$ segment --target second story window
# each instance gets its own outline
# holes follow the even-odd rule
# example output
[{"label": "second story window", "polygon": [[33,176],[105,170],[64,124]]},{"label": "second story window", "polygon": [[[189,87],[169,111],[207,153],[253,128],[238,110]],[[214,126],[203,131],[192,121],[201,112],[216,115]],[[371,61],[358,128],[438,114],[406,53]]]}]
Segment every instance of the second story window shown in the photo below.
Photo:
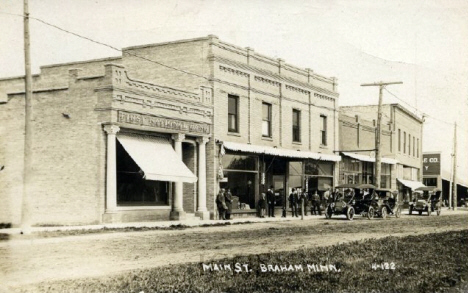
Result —
[{"label": "second story window", "polygon": [[408,134],[408,155],[411,155],[411,136],[412,135]]},{"label": "second story window", "polygon": [[401,152],[401,129],[398,129],[398,151]]},{"label": "second story window", "polygon": [[271,108],[272,108],[271,104],[266,103],[262,103],[262,136],[265,137],[270,137],[272,136],[271,129]]},{"label": "second story window", "polygon": [[404,132],[403,139],[404,139],[403,148],[403,153],[406,153],[406,141],[407,137],[406,136],[406,132]]},{"label": "second story window", "polygon": [[299,142],[301,141],[300,128],[300,114],[301,112],[299,110],[293,109],[292,116],[293,114],[292,121],[292,128],[293,142]]},{"label": "second story window", "polygon": [[239,97],[234,95],[228,95],[228,131],[231,132],[238,132],[238,103]]},{"label": "second story window", "polygon": [[324,115],[320,115],[320,131],[321,135],[320,139],[321,145],[327,146],[327,117]]}]

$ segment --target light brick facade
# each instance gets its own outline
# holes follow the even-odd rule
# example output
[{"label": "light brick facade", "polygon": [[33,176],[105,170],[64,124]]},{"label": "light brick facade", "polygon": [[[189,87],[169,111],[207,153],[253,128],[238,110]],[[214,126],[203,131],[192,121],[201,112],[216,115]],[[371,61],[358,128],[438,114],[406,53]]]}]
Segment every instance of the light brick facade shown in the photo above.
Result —
[{"label": "light brick facade", "polygon": [[[382,148],[382,157],[394,159],[398,161],[397,165],[392,166],[391,175],[392,179],[390,188],[395,189],[400,188],[397,179],[416,181],[422,181],[422,146],[423,120],[409,111],[399,104],[384,104],[382,107],[382,134],[381,138]],[[340,150],[345,151],[349,151],[358,150],[360,154],[375,155],[375,151],[360,152],[359,150],[371,150],[375,149],[375,137],[377,113],[378,106],[374,105],[369,105],[365,106],[352,106],[340,107]]]},{"label": "light brick facade", "polygon": [[[215,196],[219,188],[219,155],[221,143],[227,141],[333,155],[338,146],[338,97],[336,79],[321,76],[308,69],[297,68],[282,61],[261,55],[248,48],[242,48],[220,41],[216,36],[167,43],[125,48],[121,57],[40,67],[42,73],[34,77],[33,165],[32,220],[34,225],[66,225],[129,221],[168,220],[174,196],[171,192],[168,206],[135,209],[118,207],[111,213],[106,207],[108,184],[108,135],[104,130],[104,125],[114,125],[120,129],[119,133],[149,134],[167,137],[176,133],[186,134],[182,146],[182,160],[194,174],[198,176],[199,144],[196,138],[209,137],[206,147],[206,205],[213,218],[216,213]],[[20,224],[23,168],[24,122],[24,84],[22,78],[0,79],[0,117],[3,122],[0,128],[0,161],[6,167],[0,174],[0,223]],[[198,183],[183,183],[183,210],[188,213],[197,213]],[[239,97],[238,114],[239,132],[228,132],[228,94]],[[262,137],[262,106],[264,102],[272,105],[271,138]],[[300,110],[300,142],[292,142],[292,109]],[[321,116],[327,117],[326,144],[321,143]],[[334,172],[338,173],[338,164],[334,164]],[[260,188],[257,181],[256,193]]]}]

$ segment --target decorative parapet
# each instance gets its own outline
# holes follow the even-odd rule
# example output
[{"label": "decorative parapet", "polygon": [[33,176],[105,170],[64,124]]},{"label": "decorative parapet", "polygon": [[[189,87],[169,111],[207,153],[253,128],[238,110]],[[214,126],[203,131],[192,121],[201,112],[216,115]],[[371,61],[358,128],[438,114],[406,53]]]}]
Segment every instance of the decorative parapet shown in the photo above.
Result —
[{"label": "decorative parapet", "polygon": [[314,97],[315,97],[325,100],[334,101],[335,99],[333,98],[322,94],[314,93]]},{"label": "decorative parapet", "polygon": [[248,79],[249,75],[249,74],[239,70],[234,69],[220,65],[219,68],[222,71],[227,73],[234,74],[240,76],[247,77]]},{"label": "decorative parapet", "polygon": [[161,95],[167,98],[174,98],[180,100],[186,100],[192,102],[206,104],[212,104],[212,89],[207,87],[202,87],[199,93],[188,92],[183,90],[176,89],[157,85],[142,81],[131,79],[123,66],[114,64],[106,64],[106,85],[110,85],[122,89],[127,88],[133,90],[141,91],[152,94]]},{"label": "decorative parapet", "polygon": [[255,81],[256,81],[269,84],[274,86],[279,87],[281,86],[281,82],[280,84],[279,82],[264,78],[259,76],[255,76]]},{"label": "decorative parapet", "polygon": [[298,92],[302,94],[308,95],[310,92],[306,90],[296,87],[289,85],[285,85],[286,89],[293,91]]}]

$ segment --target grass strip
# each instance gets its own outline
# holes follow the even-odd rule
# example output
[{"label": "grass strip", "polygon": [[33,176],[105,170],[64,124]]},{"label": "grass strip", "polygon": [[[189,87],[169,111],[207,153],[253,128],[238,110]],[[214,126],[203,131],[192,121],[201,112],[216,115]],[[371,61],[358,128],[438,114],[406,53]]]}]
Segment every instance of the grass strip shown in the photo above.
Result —
[{"label": "grass strip", "polygon": [[[204,263],[214,268],[215,263],[218,268],[230,265],[231,270],[204,270],[202,263],[196,263],[133,271],[122,274],[100,278],[70,280],[38,284],[32,290],[39,292],[445,292],[459,285],[468,274],[468,230],[403,237],[388,237],[381,239],[373,239],[311,249],[303,249],[291,252],[279,252],[247,256],[239,256]],[[275,272],[271,271],[265,272],[261,269],[268,265],[281,267],[302,266],[303,270],[298,270]],[[307,265],[328,266],[331,270],[317,269],[307,270]],[[242,267],[242,272],[236,272],[236,263]],[[246,271],[243,265],[247,265],[250,271]],[[330,265],[334,266],[339,272],[334,270]]]}]

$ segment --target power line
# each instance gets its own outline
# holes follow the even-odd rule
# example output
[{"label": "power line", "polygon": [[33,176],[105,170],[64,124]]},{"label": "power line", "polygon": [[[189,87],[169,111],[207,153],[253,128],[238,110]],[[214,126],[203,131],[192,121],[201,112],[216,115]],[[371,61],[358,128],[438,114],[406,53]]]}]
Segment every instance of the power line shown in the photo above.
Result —
[{"label": "power line", "polygon": [[[125,52],[123,50],[116,47],[90,38],[68,30],[55,25],[41,19],[35,17],[29,16],[29,18],[56,29],[61,31],[75,36],[79,38],[84,39],[93,43],[110,48],[110,49],[123,53]],[[181,69],[159,62],[139,55],[126,51],[125,54],[148,61],[161,66],[177,71],[190,75],[205,79],[209,81],[210,79],[204,76],[191,72]],[[15,16],[24,17],[23,15],[11,13],[0,11],[0,13]]]},{"label": "power line", "polygon": [[452,122],[448,122],[441,119],[435,117],[426,113],[411,105],[388,90],[389,89],[384,88],[385,90],[393,96],[400,101],[404,103],[408,106],[412,108],[417,112],[419,112],[425,117],[427,117],[438,121],[449,125],[454,125],[454,123]]}]

